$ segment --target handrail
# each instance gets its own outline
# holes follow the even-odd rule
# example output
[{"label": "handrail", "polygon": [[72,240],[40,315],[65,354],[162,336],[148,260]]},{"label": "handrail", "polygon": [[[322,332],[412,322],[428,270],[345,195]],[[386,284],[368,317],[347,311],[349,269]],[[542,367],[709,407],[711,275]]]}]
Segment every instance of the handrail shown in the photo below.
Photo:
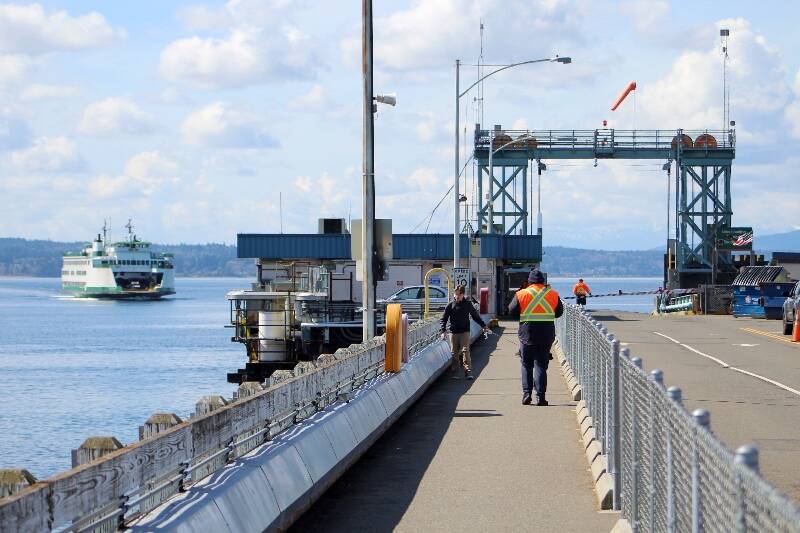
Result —
[{"label": "handrail", "polygon": [[[512,151],[526,151],[546,149],[565,149],[574,150],[584,148],[592,148],[597,151],[610,150],[621,148],[630,149],[647,149],[674,150],[673,142],[679,130],[627,130],[608,128],[589,130],[476,130],[475,135],[475,149],[488,149],[493,139],[508,137],[510,141],[525,139],[536,139],[538,146],[530,149],[529,144],[509,142],[505,149]],[[735,148],[735,130],[682,130],[682,134],[686,135],[694,141],[704,135],[713,137],[713,142],[709,142],[709,137],[704,137],[702,146],[684,147],[684,150],[709,153],[724,150],[731,150]]]},{"label": "handrail", "polygon": [[[86,464],[81,465],[34,484],[13,495],[0,499],[0,531],[60,531],[83,530],[92,525],[118,520],[120,524],[134,513],[129,503],[156,498],[160,502],[238,457],[262,444],[303,418],[345,398],[347,394],[383,372],[385,357],[383,336],[319,357],[316,362],[303,362],[283,380],[249,397],[237,399],[204,415],[191,418],[153,436],[127,446]],[[428,320],[410,324],[408,332],[409,353],[418,353],[438,337],[438,320]],[[168,484],[177,474],[181,479]]]}]

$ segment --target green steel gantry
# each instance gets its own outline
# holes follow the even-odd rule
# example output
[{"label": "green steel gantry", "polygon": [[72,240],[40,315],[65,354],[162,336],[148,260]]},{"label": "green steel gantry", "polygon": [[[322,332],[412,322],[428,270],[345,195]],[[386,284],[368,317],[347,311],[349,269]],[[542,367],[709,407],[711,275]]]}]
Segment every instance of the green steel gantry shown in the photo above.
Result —
[{"label": "green steel gantry", "polygon": [[[675,161],[675,229],[674,270],[681,286],[691,286],[712,280],[713,272],[729,274],[736,271],[730,252],[716,250],[716,228],[732,225],[731,190],[731,168],[735,153],[735,131],[641,130],[598,129],[594,130],[504,130],[497,126],[491,130],[483,130],[476,124],[474,156],[478,167],[478,228],[487,233],[528,234],[527,178],[529,161],[536,161],[541,170],[543,160],[586,159],[648,159],[665,161],[664,169],[669,171]],[[522,195],[515,194],[518,184]]]}]

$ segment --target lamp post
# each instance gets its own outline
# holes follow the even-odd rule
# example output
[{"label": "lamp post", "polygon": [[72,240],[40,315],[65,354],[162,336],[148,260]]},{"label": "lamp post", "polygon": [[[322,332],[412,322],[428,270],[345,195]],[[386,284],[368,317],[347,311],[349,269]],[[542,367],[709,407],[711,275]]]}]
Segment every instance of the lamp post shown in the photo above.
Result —
[{"label": "lamp post", "polygon": [[[487,78],[504,70],[523,65],[536,63],[553,62],[568,64],[572,61],[570,57],[557,57],[525,61],[504,65],[493,65],[500,67],[495,70],[487,74],[480,78],[462,92],[460,89],[460,68],[461,64],[460,60],[456,60],[455,115],[455,161],[454,170],[455,174],[454,193],[454,243],[453,247],[454,253],[453,267],[457,269],[460,265],[460,220],[459,205],[460,201],[459,180],[460,175],[459,152],[460,99],[472,89]],[[491,156],[491,141],[490,139],[490,158]],[[493,174],[489,179],[493,178]]]},{"label": "lamp post", "polygon": [[375,336],[376,316],[376,300],[375,296],[376,280],[375,271],[376,251],[374,234],[375,212],[374,149],[374,114],[378,108],[375,102],[396,106],[396,98],[394,94],[373,96],[373,39],[372,16],[372,0],[362,0],[362,62],[363,96],[362,163],[362,199],[361,264],[363,317],[362,322],[362,339],[365,341]]}]

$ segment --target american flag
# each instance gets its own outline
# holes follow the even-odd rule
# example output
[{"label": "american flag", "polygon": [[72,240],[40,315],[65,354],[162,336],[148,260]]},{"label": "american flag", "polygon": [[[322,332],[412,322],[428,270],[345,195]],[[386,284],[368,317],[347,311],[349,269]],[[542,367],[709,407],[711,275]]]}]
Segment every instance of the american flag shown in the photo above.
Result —
[{"label": "american flag", "polygon": [[747,232],[739,235],[733,243],[734,246],[737,247],[745,246],[749,244],[752,244],[753,240],[753,232]]}]

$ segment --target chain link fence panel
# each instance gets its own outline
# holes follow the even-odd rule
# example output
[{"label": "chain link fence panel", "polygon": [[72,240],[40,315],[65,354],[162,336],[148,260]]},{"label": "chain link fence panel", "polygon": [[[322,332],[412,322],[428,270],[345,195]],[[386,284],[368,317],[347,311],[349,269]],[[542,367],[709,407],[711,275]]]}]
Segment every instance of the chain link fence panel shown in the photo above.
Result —
[{"label": "chain link fence panel", "polygon": [[679,390],[667,392],[657,373],[646,374],[639,359],[630,356],[604,327],[580,307],[567,304],[563,316],[556,321],[557,338],[581,388],[584,400],[595,429],[595,435],[608,459],[612,476],[615,480],[615,504],[634,532],[767,532],[800,533],[800,506],[760,477],[756,464],[748,464],[745,449],[730,452],[715,436],[707,424],[708,413],[699,409],[690,415],[682,405]]}]

